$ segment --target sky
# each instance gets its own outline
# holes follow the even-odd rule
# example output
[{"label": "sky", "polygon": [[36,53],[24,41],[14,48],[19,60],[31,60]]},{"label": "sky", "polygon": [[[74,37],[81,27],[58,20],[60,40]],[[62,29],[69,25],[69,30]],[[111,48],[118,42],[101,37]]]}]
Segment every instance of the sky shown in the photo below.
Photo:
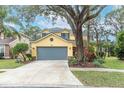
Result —
[{"label": "sky", "polygon": [[[64,21],[60,18],[57,19],[55,24],[53,24],[52,20],[48,20],[48,19],[42,16],[38,16],[35,21],[35,22],[32,23],[33,26],[37,26],[41,28],[41,29],[52,28],[57,27],[62,28],[66,28],[71,29],[69,25],[66,21],[65,19]],[[110,5],[111,6],[108,6],[102,10],[103,11],[99,14],[103,17],[104,20],[105,15],[112,11],[113,10],[115,6],[114,7]],[[16,15],[16,13],[14,10],[12,15]],[[19,32],[19,27],[16,26],[16,28]],[[9,24],[13,26],[15,25],[11,24]]]},{"label": "sky", "polygon": [[[37,17],[36,20],[33,24],[33,26],[38,26],[42,29],[51,28],[57,27],[62,28],[66,28],[70,29],[70,27],[66,21],[67,20],[64,21],[60,19],[62,18],[58,18],[58,20],[56,20],[56,24],[53,25],[52,20],[48,20],[44,17],[43,16],[41,17]],[[107,6],[106,9],[105,7],[103,11],[102,11],[100,15],[103,17],[106,17],[104,16],[113,10],[113,6]]]},{"label": "sky", "polygon": [[67,20],[63,20],[60,18],[57,19],[55,24],[53,24],[52,20],[48,20],[48,19],[42,16],[39,17],[38,16],[33,24],[33,26],[38,26],[42,29],[51,28],[57,27],[62,28],[69,28],[70,30],[70,27],[66,21]]}]

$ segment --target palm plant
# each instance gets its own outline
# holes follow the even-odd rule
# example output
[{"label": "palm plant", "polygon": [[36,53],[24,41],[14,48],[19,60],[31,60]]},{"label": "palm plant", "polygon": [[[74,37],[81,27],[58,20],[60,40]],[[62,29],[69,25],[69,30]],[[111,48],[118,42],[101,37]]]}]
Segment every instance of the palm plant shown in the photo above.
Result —
[{"label": "palm plant", "polygon": [[3,34],[7,37],[13,37],[18,36],[20,38],[19,32],[15,29],[16,28],[11,25],[14,25],[23,26],[22,23],[18,20],[19,19],[13,16],[9,16],[8,13],[7,8],[4,6],[0,6],[0,32],[5,33]]}]

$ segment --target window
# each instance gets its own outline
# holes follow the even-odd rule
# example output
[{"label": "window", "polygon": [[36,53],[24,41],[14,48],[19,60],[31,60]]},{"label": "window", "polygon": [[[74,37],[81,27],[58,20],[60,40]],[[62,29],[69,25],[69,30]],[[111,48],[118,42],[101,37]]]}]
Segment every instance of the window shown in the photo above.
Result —
[{"label": "window", "polygon": [[42,33],[42,37],[46,36],[48,33]]},{"label": "window", "polygon": [[4,46],[2,45],[0,45],[0,53],[4,53]]},{"label": "window", "polygon": [[0,45],[0,58],[3,58],[4,56],[4,46],[2,45]]},{"label": "window", "polygon": [[69,33],[61,33],[61,37],[67,40],[69,39]]}]

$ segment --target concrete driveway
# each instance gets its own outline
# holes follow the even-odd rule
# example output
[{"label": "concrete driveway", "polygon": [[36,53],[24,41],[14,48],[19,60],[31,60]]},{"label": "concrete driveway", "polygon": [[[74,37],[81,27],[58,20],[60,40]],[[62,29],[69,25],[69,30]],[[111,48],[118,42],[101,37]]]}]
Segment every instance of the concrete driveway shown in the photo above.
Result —
[{"label": "concrete driveway", "polygon": [[0,73],[0,87],[77,87],[82,86],[82,85],[78,79],[72,74],[68,66],[68,65],[67,61],[63,60],[59,61],[61,60],[51,61],[51,60],[49,61],[36,61],[34,62],[21,67],[11,70],[8,71],[3,73]]}]

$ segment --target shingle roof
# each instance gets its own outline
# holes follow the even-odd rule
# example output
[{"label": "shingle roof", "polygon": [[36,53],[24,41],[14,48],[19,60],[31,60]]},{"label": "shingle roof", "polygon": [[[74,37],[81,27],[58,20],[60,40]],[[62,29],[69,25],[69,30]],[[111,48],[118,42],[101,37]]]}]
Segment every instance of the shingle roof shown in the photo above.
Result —
[{"label": "shingle roof", "polygon": [[64,30],[72,31],[69,29],[56,27],[54,28],[45,29],[42,31],[46,30],[50,30],[48,31],[54,33],[57,32],[62,32]]},{"label": "shingle roof", "polygon": [[[69,31],[72,35],[73,33],[71,29],[63,28],[56,27],[54,28],[45,29],[42,31],[49,30],[50,33],[63,32],[61,31],[65,30]],[[87,32],[83,31],[83,35],[86,36],[87,34]]]},{"label": "shingle roof", "polygon": [[8,44],[14,40],[13,38],[9,38],[5,39],[0,39],[0,44]]}]

